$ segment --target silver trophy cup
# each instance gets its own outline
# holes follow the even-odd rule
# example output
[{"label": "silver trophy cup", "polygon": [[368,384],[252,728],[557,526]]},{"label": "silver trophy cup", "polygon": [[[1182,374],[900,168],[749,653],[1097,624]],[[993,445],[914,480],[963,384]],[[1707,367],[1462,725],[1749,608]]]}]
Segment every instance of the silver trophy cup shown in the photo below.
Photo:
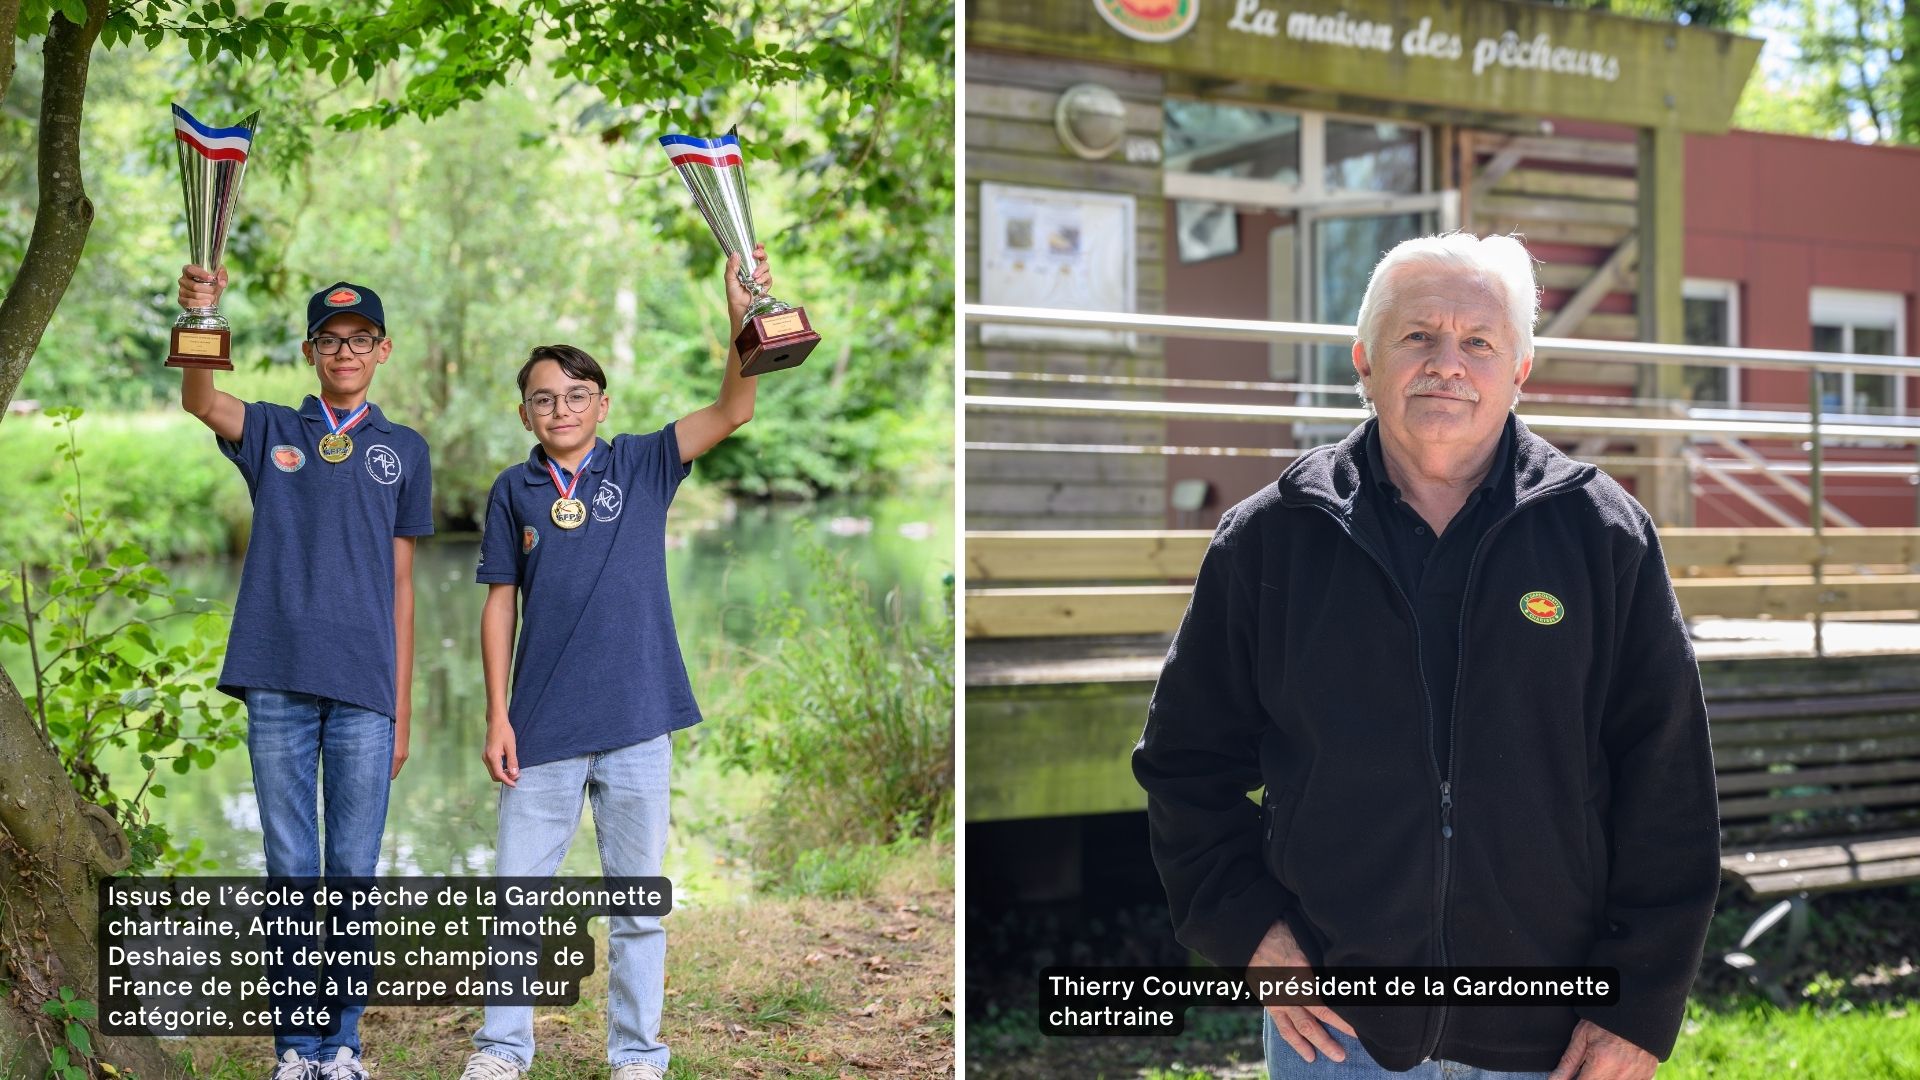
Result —
[{"label": "silver trophy cup", "polygon": [[[176,105],[176,146],[185,205],[191,263],[214,273],[219,269],[250,152],[252,136],[257,127],[259,112],[252,113],[235,128],[208,129],[192,120]],[[185,309],[174,321],[167,366],[230,370],[230,324],[215,305]],[[243,138],[230,133],[245,129],[244,146],[234,147]]]},{"label": "silver trophy cup", "polygon": [[660,141],[697,208],[725,253],[741,257],[738,278],[753,299],[736,331],[735,344],[740,355],[743,375],[755,375],[798,365],[819,341],[803,308],[780,301],[754,282],[754,229],[736,131],[720,139],[700,139],[669,135]]}]

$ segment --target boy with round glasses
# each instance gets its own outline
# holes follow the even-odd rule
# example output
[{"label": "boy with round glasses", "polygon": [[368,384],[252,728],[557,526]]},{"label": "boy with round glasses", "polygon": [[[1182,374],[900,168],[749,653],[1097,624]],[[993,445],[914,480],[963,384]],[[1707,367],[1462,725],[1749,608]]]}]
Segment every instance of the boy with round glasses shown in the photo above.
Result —
[{"label": "boy with round glasses", "polygon": [[[415,431],[391,421],[367,397],[374,374],[393,352],[381,301],[374,290],[341,280],[310,297],[302,352],[320,385],[297,409],[266,402],[246,402],[215,388],[212,370],[183,368],[181,406],[205,423],[247,483],[254,513],[219,690],[244,700],[248,714],[247,740],[269,877],[354,881],[375,875],[391,783],[407,758],[413,642],[412,569],[415,539],[433,532],[428,444]],[[285,1015],[318,1005],[336,1019],[324,1029],[276,1027],[274,1080],[364,1080],[357,1025],[365,1000],[323,993],[318,1001],[269,999]],[[227,284],[227,272],[188,265],[178,283],[182,307],[212,306]],[[308,969],[275,970],[309,979],[364,974],[360,969]],[[280,938],[290,956],[310,939]],[[324,857],[316,799],[324,793]]]},{"label": "boy with round glasses", "polygon": [[[481,626],[488,718],[484,757],[490,775],[501,784],[495,875],[519,879],[556,874],[577,829],[584,799],[591,798],[604,876],[658,876],[668,824],[670,733],[701,720],[679,649],[667,589],[664,535],[668,506],[694,460],[752,418],[757,379],[741,375],[738,352],[730,348],[717,400],[649,434],[596,437],[610,410],[605,373],[590,355],[570,345],[536,347],[518,373],[521,422],[538,439],[526,462],[503,471],[491,489],[476,580],[489,585]],[[665,978],[665,936],[657,917],[615,916],[609,918],[608,1056],[614,1080],[662,1080],[670,1057],[658,1033]],[[533,1064],[533,1006],[489,1004],[461,1080],[514,1080]],[[730,326],[738,327],[751,301],[734,255],[725,271]],[[754,249],[755,279],[764,290],[772,285],[763,248]]]}]

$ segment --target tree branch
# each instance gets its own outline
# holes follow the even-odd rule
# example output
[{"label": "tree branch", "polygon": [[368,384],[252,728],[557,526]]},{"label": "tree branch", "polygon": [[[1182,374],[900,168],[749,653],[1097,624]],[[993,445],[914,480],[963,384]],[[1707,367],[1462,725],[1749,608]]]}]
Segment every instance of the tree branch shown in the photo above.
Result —
[{"label": "tree branch", "polygon": [[[107,0],[86,0],[88,21],[79,27],[57,13],[52,18],[45,46],[38,157],[39,200],[33,233],[11,287],[0,301],[0,418],[4,414],[76,269],[95,211],[85,191],[80,164],[81,123],[91,51],[107,16]],[[10,33],[6,46],[10,53],[14,41]]]},{"label": "tree branch", "polygon": [[20,0],[0,0],[0,100],[5,100],[16,66],[18,17],[20,9]]}]

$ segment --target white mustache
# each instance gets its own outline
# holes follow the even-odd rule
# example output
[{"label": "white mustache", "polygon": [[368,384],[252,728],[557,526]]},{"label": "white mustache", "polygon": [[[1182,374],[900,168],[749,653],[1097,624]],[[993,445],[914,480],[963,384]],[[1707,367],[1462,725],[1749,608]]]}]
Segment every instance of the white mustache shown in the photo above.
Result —
[{"label": "white mustache", "polygon": [[1409,397],[1432,393],[1446,394],[1471,402],[1478,402],[1481,396],[1470,384],[1463,382],[1455,383],[1443,378],[1421,376],[1408,385],[1404,394]]}]

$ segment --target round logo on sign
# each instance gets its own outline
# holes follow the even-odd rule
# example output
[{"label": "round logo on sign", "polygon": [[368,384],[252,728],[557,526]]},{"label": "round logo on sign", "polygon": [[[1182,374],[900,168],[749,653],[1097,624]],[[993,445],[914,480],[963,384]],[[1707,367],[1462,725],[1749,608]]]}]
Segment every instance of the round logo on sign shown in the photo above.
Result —
[{"label": "round logo on sign", "polygon": [[1564,607],[1556,597],[1543,591],[1533,591],[1525,594],[1520,601],[1520,608],[1523,615],[1530,620],[1541,625],[1555,625],[1564,618]]},{"label": "round logo on sign", "polygon": [[271,457],[276,468],[285,473],[292,473],[303,467],[306,459],[304,453],[300,448],[286,444],[281,444],[273,447],[271,451]]},{"label": "round logo on sign", "polygon": [[1152,42],[1172,41],[1185,33],[1196,23],[1199,0],[1093,0],[1096,7],[1109,24],[1122,33],[1137,40]]}]

